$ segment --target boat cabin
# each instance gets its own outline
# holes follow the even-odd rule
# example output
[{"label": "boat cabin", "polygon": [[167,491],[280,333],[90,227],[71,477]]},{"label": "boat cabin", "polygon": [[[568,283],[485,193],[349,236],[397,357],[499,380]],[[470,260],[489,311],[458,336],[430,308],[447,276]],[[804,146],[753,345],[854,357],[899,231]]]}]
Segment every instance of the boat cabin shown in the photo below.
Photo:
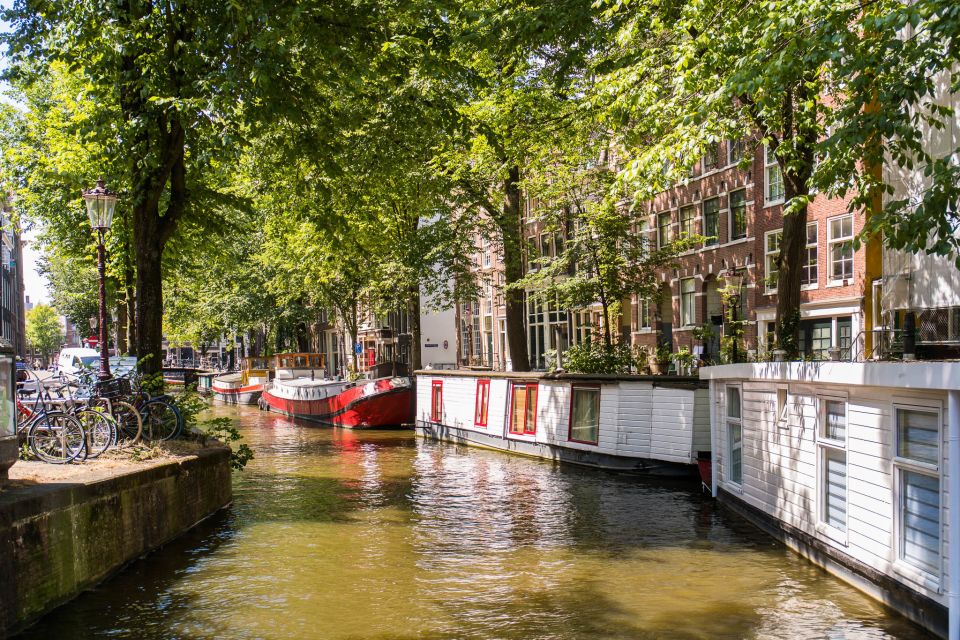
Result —
[{"label": "boat cabin", "polygon": [[326,378],[326,359],[325,354],[313,353],[283,353],[273,356],[273,365],[276,379],[285,380],[292,380],[300,378],[321,379]]}]

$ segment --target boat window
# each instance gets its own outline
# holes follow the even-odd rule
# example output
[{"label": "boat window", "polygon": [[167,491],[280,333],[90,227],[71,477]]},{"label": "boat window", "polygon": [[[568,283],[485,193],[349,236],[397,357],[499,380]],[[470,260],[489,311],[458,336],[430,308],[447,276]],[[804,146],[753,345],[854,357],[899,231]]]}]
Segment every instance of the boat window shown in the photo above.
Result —
[{"label": "boat window", "polygon": [[898,559],[930,574],[935,579],[939,579],[942,565],[941,546],[941,452],[941,413],[938,407],[895,406],[896,436],[897,443],[894,464],[897,479]]},{"label": "boat window", "polygon": [[490,380],[477,380],[475,411],[475,426],[484,427],[488,426],[488,415],[490,384]]},{"label": "boat window", "polygon": [[431,395],[431,421],[436,422],[440,422],[442,419],[443,405],[443,399],[442,380],[432,380]]},{"label": "boat window", "polygon": [[729,463],[726,471],[728,479],[733,483],[742,484],[743,468],[743,460],[741,406],[741,391],[739,386],[726,386],[726,408],[728,445],[727,449]]},{"label": "boat window", "polygon": [[536,433],[537,384],[513,383],[511,399],[510,433],[525,435],[531,435]]},{"label": "boat window", "polygon": [[573,386],[572,391],[570,425],[569,439],[575,442],[597,444],[599,435],[600,405],[600,387],[593,387]]}]

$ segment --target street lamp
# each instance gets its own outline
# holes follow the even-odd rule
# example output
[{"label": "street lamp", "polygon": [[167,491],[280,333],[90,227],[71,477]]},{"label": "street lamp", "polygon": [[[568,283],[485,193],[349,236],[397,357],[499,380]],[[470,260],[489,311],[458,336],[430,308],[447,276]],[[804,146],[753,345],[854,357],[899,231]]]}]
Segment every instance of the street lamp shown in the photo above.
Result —
[{"label": "street lamp", "polygon": [[732,360],[735,364],[738,360],[737,345],[737,334],[738,310],[740,303],[741,289],[744,277],[742,273],[731,267],[723,273],[727,295],[727,303],[730,308],[730,322],[734,325],[733,330],[734,333],[732,343]]},{"label": "street lamp", "polygon": [[98,378],[103,381],[112,378],[109,367],[109,355],[107,335],[105,274],[105,261],[106,257],[104,241],[104,235],[110,227],[116,206],[117,198],[116,194],[106,189],[102,177],[93,189],[84,191],[82,195],[86,204],[88,217],[92,228],[97,232],[98,246],[99,298],[99,319],[100,367]]}]

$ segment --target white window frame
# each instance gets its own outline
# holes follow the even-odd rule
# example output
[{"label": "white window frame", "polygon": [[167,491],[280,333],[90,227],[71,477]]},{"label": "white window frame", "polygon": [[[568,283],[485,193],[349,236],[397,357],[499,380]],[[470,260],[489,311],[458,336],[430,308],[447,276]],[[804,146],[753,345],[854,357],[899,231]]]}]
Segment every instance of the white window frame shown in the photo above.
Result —
[{"label": "white window frame", "polygon": [[[671,211],[657,213],[655,218],[656,226],[657,249],[661,249],[671,242],[673,220]],[[669,222],[664,228],[660,223],[661,216],[665,216],[669,217]],[[666,237],[661,236],[661,229],[665,229]]]},{"label": "white window frame", "polygon": [[638,331],[650,330],[652,329],[650,300],[647,298],[639,298],[638,303]]},{"label": "white window frame", "polygon": [[[680,321],[681,327],[690,327],[696,325],[696,299],[697,295],[696,288],[696,278],[691,277],[681,279],[679,284],[680,298]],[[684,286],[687,282],[692,286],[692,291],[684,291]],[[685,300],[690,297],[689,308],[685,307]]]},{"label": "white window frame", "polygon": [[[727,214],[728,218],[727,233],[727,242],[733,242],[740,241],[748,237],[748,232],[746,216],[747,212],[747,197],[746,188],[731,190],[727,196]],[[734,211],[732,205],[732,195],[735,193],[742,193],[744,198],[744,235],[733,238],[734,222]]]},{"label": "white window frame", "polygon": [[[944,561],[943,553],[944,535],[944,491],[942,470],[944,429],[943,424],[943,404],[934,400],[926,402],[903,398],[895,398],[891,405],[891,423],[893,431],[893,515],[894,533],[893,538],[894,572],[934,592],[943,593]],[[903,551],[902,535],[903,531],[901,502],[902,498],[902,476],[905,471],[936,477],[940,492],[938,533],[940,545],[939,570],[934,572],[910,562],[902,557]],[[937,465],[899,456],[900,434],[897,411],[901,409],[932,413],[936,413],[938,426],[937,449]]]},{"label": "white window frame", "polygon": [[[746,143],[744,138],[740,138],[739,140],[732,140],[734,139],[727,140],[727,162],[728,166],[737,164],[742,161],[746,154]],[[733,153],[734,148],[739,142],[740,148],[740,158],[734,158]]]},{"label": "white window frame", "polygon": [[[767,231],[764,236],[764,290],[767,295],[777,293],[777,285],[770,286],[770,278],[773,271],[771,267],[771,260],[775,261],[779,257],[782,241],[782,229]],[[768,249],[769,245],[769,238],[775,235],[781,236],[777,244],[777,250],[772,252]]]},{"label": "white window frame", "polygon": [[[804,262],[801,267],[805,277],[808,266],[808,259],[810,254],[810,250],[813,249],[816,259],[816,263],[815,267],[816,273],[816,277],[813,282],[801,285],[801,290],[813,290],[818,288],[819,284],[820,271],[819,250],[819,230],[817,221],[807,223],[807,236],[805,246]],[[811,244],[809,240],[809,228],[814,227],[814,240]]]},{"label": "white window frame", "polygon": [[[768,145],[764,145],[764,200],[765,206],[770,206],[783,203],[785,198],[783,174],[775,155],[770,153]],[[770,186],[772,182],[770,178],[771,171],[775,169],[778,176],[778,181],[781,187],[779,198],[770,198],[771,191]],[[771,162],[771,155],[773,158]]]},{"label": "white window frame", "polygon": [[[734,486],[737,491],[742,491],[743,483],[744,460],[743,451],[744,436],[743,425],[743,390],[741,384],[724,384],[724,411],[723,415],[726,437],[725,449],[726,461],[724,465],[724,474],[726,482]],[[740,416],[735,418],[730,416],[729,409],[729,393],[732,389],[737,391],[740,409]],[[732,461],[734,449],[739,449],[741,459],[740,478],[735,480],[732,476]],[[736,424],[740,431],[740,438],[739,443],[735,448],[731,432],[731,424]]]},{"label": "white window frame", "polygon": [[[680,234],[685,234],[685,237],[689,238],[696,235],[696,230],[697,208],[695,204],[681,206],[678,211],[679,231]],[[684,214],[689,212],[690,214],[689,218],[684,219]]]},{"label": "white window frame", "polygon": [[[855,252],[852,245],[854,236],[855,235],[853,230],[854,224],[853,214],[849,213],[832,217],[827,219],[827,261],[829,270],[827,277],[829,285],[842,285],[844,281],[853,281],[855,274]],[[850,243],[850,275],[846,278],[834,278],[834,265],[833,248],[835,244],[842,244],[845,243]],[[850,235],[837,238],[833,237],[833,222],[836,221],[842,225],[845,218],[849,218],[850,222]]]},{"label": "white window frame", "polygon": [[[818,532],[845,546],[848,544],[849,519],[849,462],[850,412],[848,395],[844,393],[819,393],[816,397],[817,424],[815,436],[817,458],[816,463],[817,485],[815,505],[816,509],[816,528]],[[826,458],[828,452],[843,453],[846,470],[847,487],[844,498],[845,504],[845,514],[844,529],[838,529],[827,522],[825,518],[826,499]],[[826,413],[828,401],[843,403],[845,422],[843,440],[828,437],[825,433],[826,429]]]}]

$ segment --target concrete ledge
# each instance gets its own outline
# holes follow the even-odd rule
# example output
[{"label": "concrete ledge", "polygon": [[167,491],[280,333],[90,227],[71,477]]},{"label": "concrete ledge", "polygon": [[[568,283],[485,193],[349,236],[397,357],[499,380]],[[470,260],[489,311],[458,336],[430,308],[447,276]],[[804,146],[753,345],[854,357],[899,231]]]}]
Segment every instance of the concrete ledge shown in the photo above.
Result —
[{"label": "concrete ledge", "polygon": [[947,611],[946,607],[911,589],[881,572],[847,555],[816,538],[762,511],[720,488],[717,495],[722,505],[747,520],[809,561],[862,591],[929,631],[942,637],[947,638]]},{"label": "concrete ledge", "polygon": [[94,474],[93,479],[17,483],[0,491],[0,572],[4,578],[0,596],[0,635],[10,635],[113,574],[128,563],[170,541],[229,503],[232,496],[229,448],[216,444],[189,455],[138,464],[131,470],[129,466],[111,473]]}]

